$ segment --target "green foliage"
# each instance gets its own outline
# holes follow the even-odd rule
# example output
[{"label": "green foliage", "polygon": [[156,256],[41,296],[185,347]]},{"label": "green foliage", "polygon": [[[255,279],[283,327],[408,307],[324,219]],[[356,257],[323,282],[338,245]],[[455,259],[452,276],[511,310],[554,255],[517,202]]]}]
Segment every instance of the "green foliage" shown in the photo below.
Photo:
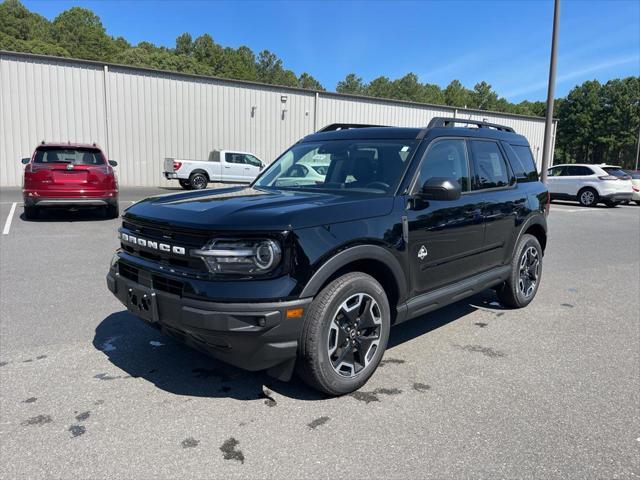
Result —
[{"label": "green foliage", "polygon": [[[63,12],[52,21],[30,11],[17,0],[6,0],[0,4],[0,49],[40,54],[88,59],[165,70],[260,82],[323,91],[323,87],[311,74],[304,72],[299,77],[284,67],[282,60],[266,49],[257,55],[248,47],[231,48],[218,45],[210,34],[204,34],[194,39],[186,32],[176,38],[175,48],[159,47],[146,41],[132,47],[124,38],[109,36],[99,17],[86,8],[74,7]],[[555,100],[554,116],[559,119],[556,143],[555,161],[580,162],[608,162],[630,167],[634,160],[640,125],[640,77],[611,80],[603,85],[596,81],[588,81],[570,91],[566,98]],[[459,80],[453,80],[443,89],[434,84],[421,83],[417,75],[412,72],[394,80],[382,75],[367,84],[353,72],[336,85],[336,92],[434,104],[443,104],[455,107],[488,110],[543,117],[547,111],[545,101],[524,101],[514,104],[499,96],[484,80],[468,90]]]},{"label": "green foliage", "polygon": [[623,79],[613,79],[603,85],[596,81],[587,81],[571,90],[565,99],[557,103],[556,115],[559,121],[556,143],[556,161],[595,163],[610,163],[633,168],[640,125],[640,77],[628,77]]}]

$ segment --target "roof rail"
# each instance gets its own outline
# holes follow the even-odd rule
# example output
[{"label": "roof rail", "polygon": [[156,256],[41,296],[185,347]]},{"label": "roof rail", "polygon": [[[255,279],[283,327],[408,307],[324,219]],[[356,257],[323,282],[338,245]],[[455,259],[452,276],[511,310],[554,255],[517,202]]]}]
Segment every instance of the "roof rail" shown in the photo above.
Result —
[{"label": "roof rail", "polygon": [[423,138],[426,133],[426,130],[431,128],[446,127],[450,128],[455,127],[455,123],[460,124],[475,125],[479,128],[488,128],[507,132],[516,133],[513,128],[506,126],[483,121],[471,120],[458,118],[438,117],[434,117],[429,123],[426,128],[423,129],[418,136],[418,138]]},{"label": "roof rail", "polygon": [[325,126],[316,133],[333,131],[350,129],[359,128],[382,127],[382,125],[360,124],[344,123],[336,123]]}]

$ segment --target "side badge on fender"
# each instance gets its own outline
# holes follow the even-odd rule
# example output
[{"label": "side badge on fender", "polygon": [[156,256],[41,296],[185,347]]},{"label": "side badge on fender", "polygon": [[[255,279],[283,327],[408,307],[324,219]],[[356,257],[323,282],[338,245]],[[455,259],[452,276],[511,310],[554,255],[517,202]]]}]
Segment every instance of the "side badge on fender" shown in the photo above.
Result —
[{"label": "side badge on fender", "polygon": [[418,253],[418,257],[421,261],[422,260],[428,255],[428,252],[425,246],[423,245],[422,245]]}]

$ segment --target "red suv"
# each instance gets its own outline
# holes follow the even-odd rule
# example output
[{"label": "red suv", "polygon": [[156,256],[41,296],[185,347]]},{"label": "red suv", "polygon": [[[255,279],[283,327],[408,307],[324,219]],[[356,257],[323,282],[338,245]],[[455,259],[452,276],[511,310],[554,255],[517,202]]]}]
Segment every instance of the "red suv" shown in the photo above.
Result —
[{"label": "red suv", "polygon": [[25,218],[30,219],[36,218],[41,207],[77,207],[81,206],[102,207],[109,218],[115,218],[119,216],[117,180],[113,169],[118,162],[108,160],[97,145],[43,143],[36,148],[32,157],[22,159],[22,163],[26,165],[24,172],[23,193]]}]

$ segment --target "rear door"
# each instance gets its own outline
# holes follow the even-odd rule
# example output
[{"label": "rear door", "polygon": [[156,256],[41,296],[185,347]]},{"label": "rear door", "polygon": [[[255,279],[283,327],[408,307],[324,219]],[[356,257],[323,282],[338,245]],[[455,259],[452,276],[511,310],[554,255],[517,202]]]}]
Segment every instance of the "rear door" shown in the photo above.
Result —
[{"label": "rear door", "polygon": [[563,193],[564,193],[572,197],[577,197],[579,190],[590,182],[597,180],[595,173],[591,168],[585,166],[575,165],[569,165],[564,168],[562,178],[562,183]]},{"label": "rear door", "polygon": [[464,193],[458,200],[441,201],[435,200],[409,202],[407,213],[409,247],[408,251],[414,294],[418,295],[465,278],[479,270],[480,266],[479,260],[484,236],[484,225],[477,196],[470,195],[470,171],[465,140],[458,138],[441,138],[435,140],[430,144],[422,158],[411,193],[416,193],[430,177],[445,177],[457,181],[461,186]]},{"label": "rear door", "polygon": [[524,189],[517,188],[516,177],[506,157],[506,153],[497,141],[489,139],[470,139],[468,142],[472,160],[472,168],[473,176],[471,197],[477,197],[477,201],[481,206],[485,226],[481,264],[482,270],[487,270],[504,264],[511,257],[511,251],[517,230],[516,223],[520,211],[526,209],[527,199]]}]

